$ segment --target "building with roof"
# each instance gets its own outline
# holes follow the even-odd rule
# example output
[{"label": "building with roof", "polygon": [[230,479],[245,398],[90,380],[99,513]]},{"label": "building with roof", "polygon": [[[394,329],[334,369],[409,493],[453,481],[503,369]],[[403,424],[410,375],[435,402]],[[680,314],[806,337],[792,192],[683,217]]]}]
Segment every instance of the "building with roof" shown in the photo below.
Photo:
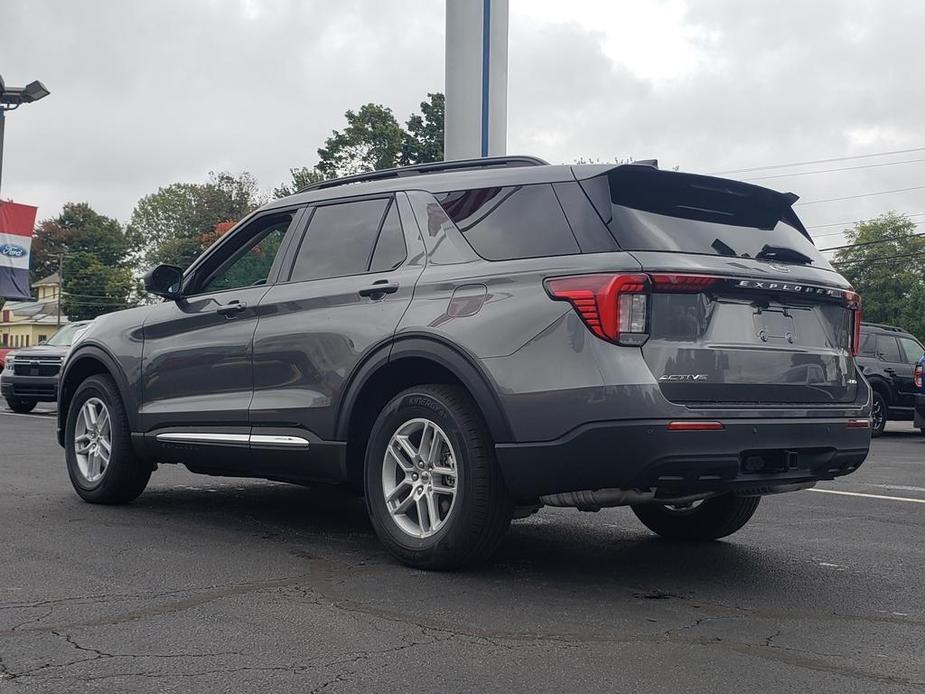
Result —
[{"label": "building with roof", "polygon": [[55,273],[30,285],[36,291],[37,299],[24,301],[7,301],[0,310],[0,348],[16,348],[42,344],[56,332],[60,326],[68,322],[67,317],[62,312],[59,316],[60,306],[61,284],[59,274]]}]

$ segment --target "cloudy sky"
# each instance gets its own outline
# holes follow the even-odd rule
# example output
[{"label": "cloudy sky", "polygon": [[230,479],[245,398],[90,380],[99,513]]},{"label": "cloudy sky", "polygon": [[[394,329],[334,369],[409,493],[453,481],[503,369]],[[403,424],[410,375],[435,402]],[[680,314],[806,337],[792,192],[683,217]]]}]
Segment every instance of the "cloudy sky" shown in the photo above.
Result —
[{"label": "cloudy sky", "polygon": [[[735,174],[739,176],[777,176],[755,182],[800,194],[802,215],[823,246],[837,244],[839,226],[822,226],[875,215],[889,209],[914,214],[925,212],[925,53],[922,49],[925,3],[911,0],[596,0],[510,0],[508,152],[536,154],[556,163],[583,158],[658,158],[663,165],[707,173],[912,149],[906,153]],[[315,164],[315,152],[331,129],[342,127],[344,110],[372,101],[390,106],[402,122],[427,94],[444,86],[444,0],[1,0],[0,74],[13,86],[41,78],[53,95],[8,116],[2,196],[39,205],[41,217],[54,215],[65,201],[88,201],[101,212],[126,220],[139,197],[173,181],[202,181],[209,170],[252,171],[266,190],[287,179],[289,167]],[[899,193],[868,194],[917,187]]]}]

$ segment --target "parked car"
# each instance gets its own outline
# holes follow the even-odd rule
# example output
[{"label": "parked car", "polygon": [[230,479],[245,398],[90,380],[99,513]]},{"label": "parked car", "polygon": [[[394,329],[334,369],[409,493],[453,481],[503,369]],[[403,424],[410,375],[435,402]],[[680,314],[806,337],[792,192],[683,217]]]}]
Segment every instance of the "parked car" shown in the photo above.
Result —
[{"label": "parked car", "polygon": [[870,390],[854,365],[860,298],[817,250],[791,206],[797,197],[736,181],[629,165],[552,166],[533,158],[505,157],[389,170],[318,183],[253,212],[186,269],[161,265],[146,274],[145,287],[164,302],[100,317],[66,361],[59,404],[58,435],[74,490],[89,503],[127,503],[143,491],[156,463],[182,463],[196,473],[255,477],[299,483],[348,483],[364,493],[373,528],[390,552],[409,565],[428,568],[459,567],[483,559],[495,549],[511,520],[549,504],[588,510],[628,504],[650,530],[667,537],[701,541],[729,535],[745,525],[765,494],[803,489],[858,469],[870,445]]},{"label": "parked car", "polygon": [[915,404],[915,390],[913,375],[915,366],[925,353],[925,349],[915,337],[900,327],[864,322],[861,328],[861,341],[860,350],[856,360],[859,368],[867,379],[873,390],[872,419],[872,436],[877,437],[882,434],[887,421],[908,421],[913,419]]},{"label": "parked car", "polygon": [[925,372],[925,355],[914,368],[914,386],[916,390],[914,398],[915,403],[914,426],[919,429],[922,434],[925,435],[925,384],[923,384],[923,372]]},{"label": "parked car", "polygon": [[57,398],[57,390],[59,374],[64,359],[75,339],[81,335],[89,325],[91,321],[80,321],[66,324],[44,343],[36,346],[21,348],[9,352],[6,356],[4,368],[0,374],[0,393],[11,410],[20,413],[27,413],[33,410],[38,402],[54,402]]}]

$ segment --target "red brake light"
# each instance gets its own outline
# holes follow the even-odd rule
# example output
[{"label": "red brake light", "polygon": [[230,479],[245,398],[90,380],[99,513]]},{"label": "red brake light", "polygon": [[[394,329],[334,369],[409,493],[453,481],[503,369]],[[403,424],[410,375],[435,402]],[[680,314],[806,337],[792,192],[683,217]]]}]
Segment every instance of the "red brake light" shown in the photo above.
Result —
[{"label": "red brake light", "polygon": [[853,322],[853,330],[851,340],[851,352],[852,356],[857,356],[860,350],[862,313],[862,305],[860,295],[852,291],[845,291],[844,295],[847,307],[852,312]]},{"label": "red brake light", "polygon": [[678,274],[656,273],[651,276],[655,291],[682,292],[698,293],[720,281],[718,277]]},{"label": "red brake light", "polygon": [[649,277],[639,274],[620,275],[596,274],[554,278],[545,281],[546,290],[554,300],[569,301],[592,332],[603,339],[620,344],[641,345],[647,338],[647,291],[649,287]]},{"label": "red brake light", "polygon": [[922,389],[923,379],[923,368],[921,364],[916,364],[914,371],[914,384],[917,389]]}]

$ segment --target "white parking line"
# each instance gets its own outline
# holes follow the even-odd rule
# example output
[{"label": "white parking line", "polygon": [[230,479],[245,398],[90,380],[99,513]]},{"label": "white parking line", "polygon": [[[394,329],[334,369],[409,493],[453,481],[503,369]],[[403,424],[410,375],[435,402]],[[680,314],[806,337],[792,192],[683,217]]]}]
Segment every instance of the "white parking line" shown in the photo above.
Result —
[{"label": "white parking line", "polygon": [[876,499],[911,502],[916,503],[925,504],[925,499],[919,499],[862,493],[813,488],[806,491],[838,495]]},{"label": "white parking line", "polygon": [[18,417],[39,418],[37,419],[53,420],[55,413],[41,414],[27,414],[8,412],[4,411],[0,411],[0,415]]}]

